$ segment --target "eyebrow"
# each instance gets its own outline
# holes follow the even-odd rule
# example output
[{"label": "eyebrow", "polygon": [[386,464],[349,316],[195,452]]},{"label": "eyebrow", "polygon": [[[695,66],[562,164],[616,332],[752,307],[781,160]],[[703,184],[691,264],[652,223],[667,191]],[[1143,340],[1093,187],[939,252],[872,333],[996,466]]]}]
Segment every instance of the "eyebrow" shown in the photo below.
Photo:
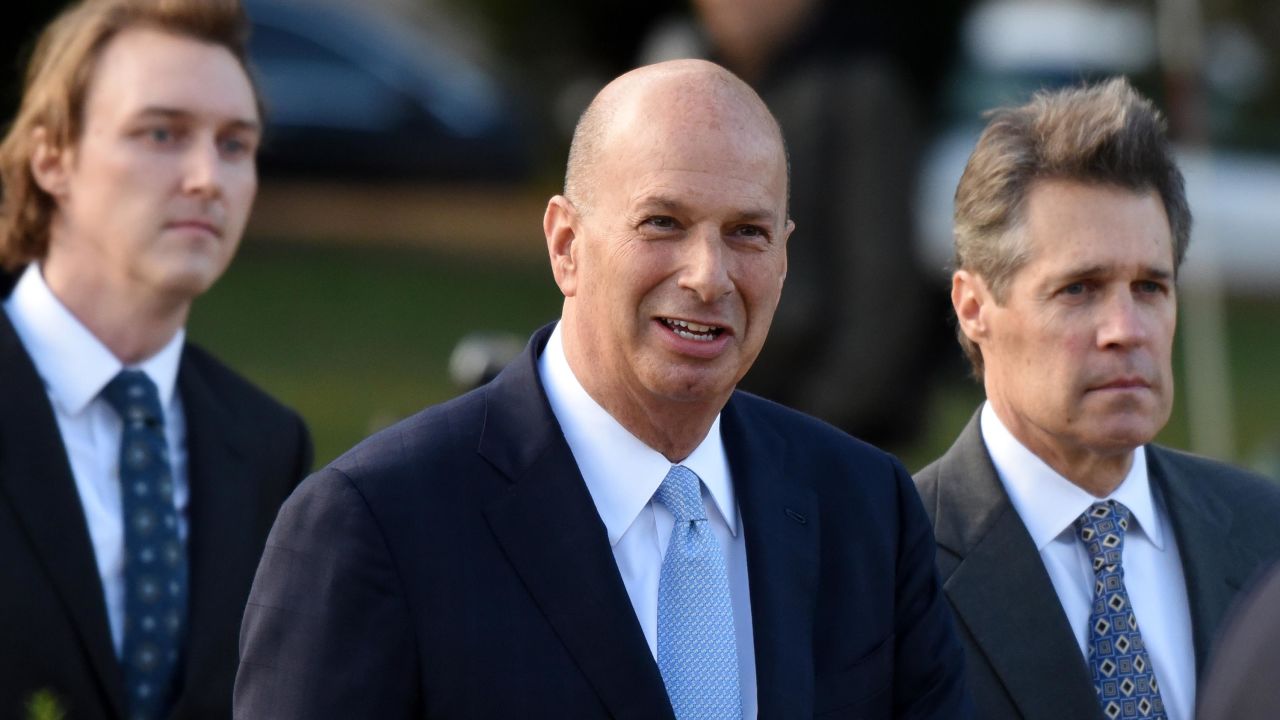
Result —
[{"label": "eyebrow", "polygon": [[[188,120],[195,117],[195,114],[187,110],[164,106],[148,106],[137,112],[137,117],[158,116],[178,120]],[[236,130],[247,130],[255,132],[262,132],[262,126],[259,121],[247,118],[234,118],[224,124]]]},{"label": "eyebrow", "polygon": [[[687,211],[688,207],[683,201],[669,196],[653,196],[645,199],[636,204],[636,208],[642,211],[653,209],[678,214]],[[738,211],[734,218],[735,222],[772,222],[775,218],[775,213],[763,208],[751,208]]]},{"label": "eyebrow", "polygon": [[[1108,275],[1111,270],[1111,266],[1099,265],[1092,265],[1075,268],[1056,275],[1057,282]],[[1173,271],[1164,268],[1153,266],[1144,266],[1140,274],[1143,278],[1158,280],[1168,280],[1173,278]]]}]

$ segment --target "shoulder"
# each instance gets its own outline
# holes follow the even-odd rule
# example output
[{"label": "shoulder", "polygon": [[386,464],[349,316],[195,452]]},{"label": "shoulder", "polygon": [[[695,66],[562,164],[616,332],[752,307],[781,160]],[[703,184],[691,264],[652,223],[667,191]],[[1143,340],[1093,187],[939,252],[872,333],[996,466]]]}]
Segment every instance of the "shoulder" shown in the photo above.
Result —
[{"label": "shoulder", "polygon": [[1238,513],[1268,518],[1271,524],[1280,513],[1280,484],[1260,474],[1217,460],[1152,444],[1147,447],[1149,472],[1163,476],[1167,482],[1186,488],[1187,492],[1224,503]]},{"label": "shoulder", "polygon": [[485,418],[486,386],[469,392],[446,402],[426,408],[366,438],[334,460],[329,467],[345,476],[362,491],[374,486],[392,484],[402,480],[447,476],[451,473],[465,475],[464,465],[479,461],[478,449]]}]

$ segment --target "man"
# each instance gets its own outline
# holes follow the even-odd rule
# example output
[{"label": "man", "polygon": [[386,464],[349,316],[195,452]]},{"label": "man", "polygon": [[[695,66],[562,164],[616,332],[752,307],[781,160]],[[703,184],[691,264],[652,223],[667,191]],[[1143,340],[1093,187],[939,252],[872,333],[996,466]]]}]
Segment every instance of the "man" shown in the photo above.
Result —
[{"label": "man", "polygon": [[985,388],[987,400],[946,455],[916,476],[938,540],[938,565],[968,653],[969,678],[980,716],[994,718],[1192,718],[1197,676],[1231,598],[1264,559],[1280,551],[1280,492],[1259,476],[1150,444],[1168,419],[1174,394],[1171,360],[1177,297],[1176,277],[1190,234],[1191,216],[1159,113],[1121,79],[1097,86],[1037,94],[1026,106],[996,110],[969,160],[956,194],[955,231],[957,266],[951,287],[960,340]]},{"label": "man", "polygon": [[35,51],[20,112],[0,147],[4,205],[0,213],[0,260],[12,275],[3,275],[0,350],[0,588],[0,717],[24,717],[31,703],[76,718],[229,718],[239,622],[262,546],[280,503],[309,469],[311,445],[302,420],[185,340],[183,328],[192,302],[223,273],[239,242],[256,188],[254,156],[261,131],[257,100],[244,63],[245,19],[237,1],[94,0],[70,7],[45,30]]},{"label": "man", "polygon": [[570,152],[565,195],[551,198],[543,222],[553,274],[565,298],[560,322],[535,334],[527,351],[490,384],[376,435],[304,483],[280,512],[247,606],[234,710],[242,718],[572,717],[671,718],[798,717],[967,717],[960,656],[931,563],[934,544],[911,483],[896,460],[813,419],[733,390],[763,345],[787,269],[786,161],[778,127],[759,98],[739,79],[710,62],[680,61],[633,70],[604,88],[581,118]]}]

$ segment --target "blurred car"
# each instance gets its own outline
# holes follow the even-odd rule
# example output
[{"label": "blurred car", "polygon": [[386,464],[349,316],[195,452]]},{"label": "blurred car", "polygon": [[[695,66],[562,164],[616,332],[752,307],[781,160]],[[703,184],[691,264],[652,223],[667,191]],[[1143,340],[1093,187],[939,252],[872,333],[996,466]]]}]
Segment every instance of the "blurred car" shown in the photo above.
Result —
[{"label": "blurred car", "polygon": [[250,60],[266,101],[266,133],[260,159],[263,175],[361,179],[398,179],[491,182],[517,181],[527,176],[530,166],[529,129],[521,125],[518,101],[484,67],[443,41],[445,29],[427,30],[370,5],[280,0],[246,0],[245,6],[251,20]]}]

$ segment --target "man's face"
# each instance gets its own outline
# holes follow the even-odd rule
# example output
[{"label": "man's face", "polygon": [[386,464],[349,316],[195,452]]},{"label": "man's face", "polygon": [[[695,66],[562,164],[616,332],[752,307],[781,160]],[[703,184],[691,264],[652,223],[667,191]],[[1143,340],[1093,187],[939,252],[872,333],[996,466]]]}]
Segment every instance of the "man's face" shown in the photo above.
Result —
[{"label": "man's face", "polygon": [[1137,193],[1116,187],[1063,181],[1042,181],[1033,186],[1025,207],[1029,261],[1017,272],[1002,306],[990,301],[982,308],[986,334],[978,339],[985,363],[985,382],[988,396],[1001,418],[1025,445],[1052,464],[1061,459],[1069,466],[1073,458],[1124,454],[1153,438],[1168,420],[1174,394],[1171,359],[1176,313],[1171,231],[1161,200],[1155,192]]},{"label": "man's face", "polygon": [[562,288],[570,298],[565,317],[578,328],[587,359],[585,386],[625,400],[630,406],[653,407],[653,403],[700,403],[718,410],[761,350],[778,302],[786,270],[785,246],[793,225],[786,219],[786,179],[784,155],[774,133],[727,111],[721,121],[708,121],[705,108],[658,108],[637,114],[636,122],[623,123],[610,139],[593,176],[590,207],[580,209],[573,248],[574,272]]},{"label": "man's face", "polygon": [[91,278],[117,291],[141,292],[185,302],[205,291],[224,272],[240,240],[256,189],[255,153],[261,132],[253,91],[243,68],[226,48],[155,30],[131,28],[112,39],[100,55],[85,103],[82,135],[71,148],[60,153],[41,183],[57,200],[48,262],[62,275],[87,281]]}]

